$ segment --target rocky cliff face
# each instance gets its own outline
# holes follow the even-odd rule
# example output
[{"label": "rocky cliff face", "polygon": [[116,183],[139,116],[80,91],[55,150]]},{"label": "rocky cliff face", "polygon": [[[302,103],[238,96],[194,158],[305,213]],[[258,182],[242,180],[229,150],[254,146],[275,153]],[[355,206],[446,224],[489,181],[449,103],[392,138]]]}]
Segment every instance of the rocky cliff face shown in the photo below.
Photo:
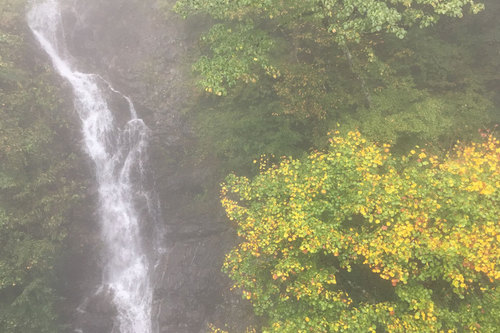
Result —
[{"label": "rocky cliff face", "polygon": [[[187,153],[196,141],[181,111],[193,94],[188,85],[189,66],[186,62],[190,48],[197,41],[197,32],[186,30],[186,23],[173,14],[166,18],[154,0],[74,0],[68,2],[64,17],[70,50],[84,71],[98,73],[111,82],[118,89],[132,98],[140,115],[153,131],[152,154],[153,175],[150,184],[156,188],[162,208],[162,214],[159,218],[162,225],[159,230],[147,225],[146,234],[166,230],[160,241],[165,250],[159,259],[153,279],[155,287],[154,312],[161,333],[206,332],[208,323],[213,322],[222,328],[226,322],[234,332],[243,331],[249,320],[249,306],[242,303],[239,296],[229,292],[230,281],[219,271],[225,254],[235,242],[234,234],[219,208],[217,190],[205,184],[214,184],[214,167]],[[95,292],[94,287],[98,283],[100,263],[97,238],[91,235],[98,230],[90,224],[74,228],[81,234],[69,236],[73,243],[83,244],[69,256],[67,277],[71,279],[65,288],[69,304],[81,306],[77,309],[69,307],[66,311],[72,332],[77,327],[88,333],[110,332],[114,311],[106,291]]]}]

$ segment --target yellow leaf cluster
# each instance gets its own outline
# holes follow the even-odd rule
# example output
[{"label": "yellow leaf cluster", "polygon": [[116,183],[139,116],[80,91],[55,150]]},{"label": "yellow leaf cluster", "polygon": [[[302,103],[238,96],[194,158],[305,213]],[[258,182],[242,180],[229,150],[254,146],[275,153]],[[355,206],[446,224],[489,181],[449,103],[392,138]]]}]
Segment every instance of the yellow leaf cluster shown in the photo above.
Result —
[{"label": "yellow leaf cluster", "polygon": [[424,326],[436,332],[442,311],[428,298],[406,311],[396,311],[400,303],[375,302],[370,305],[356,305],[339,282],[338,271],[348,272],[355,266],[365,266],[392,288],[417,287],[426,289],[436,277],[444,281],[451,292],[464,299],[479,292],[493,292],[500,278],[500,202],[498,189],[500,185],[500,142],[490,134],[483,142],[464,146],[457,145],[451,153],[441,158],[417,147],[406,156],[394,157],[390,152],[390,145],[367,142],[356,130],[343,135],[337,130],[331,134],[329,151],[314,152],[305,160],[283,159],[279,165],[261,167],[260,175],[251,180],[231,175],[222,187],[221,201],[229,218],[237,223],[241,243],[226,258],[225,269],[235,281],[235,286],[245,291],[243,295],[264,311],[271,311],[270,301],[276,294],[277,302],[299,302],[303,304],[338,304],[335,318],[302,316],[302,322],[313,323],[327,331],[343,330],[364,315],[387,316],[385,329],[389,332],[419,332]]}]

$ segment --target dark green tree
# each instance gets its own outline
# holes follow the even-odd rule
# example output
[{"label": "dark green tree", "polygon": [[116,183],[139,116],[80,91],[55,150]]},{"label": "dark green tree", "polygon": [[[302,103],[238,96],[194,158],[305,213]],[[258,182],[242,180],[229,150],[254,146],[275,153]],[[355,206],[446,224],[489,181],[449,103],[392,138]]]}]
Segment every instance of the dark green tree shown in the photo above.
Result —
[{"label": "dark green tree", "polygon": [[44,68],[37,68],[28,55],[28,47],[24,41],[24,1],[9,0],[0,2],[0,216],[0,331],[8,333],[41,332],[51,333],[59,331],[55,305],[58,300],[54,288],[56,279],[54,267],[65,238],[68,212],[72,205],[78,200],[79,184],[70,177],[75,161],[63,145],[64,124],[58,115],[60,104],[56,91],[50,83],[53,78]]},{"label": "dark green tree", "polygon": [[[441,148],[448,148],[456,139],[469,137],[480,127],[491,124],[498,104],[491,89],[491,72],[477,65],[477,51],[491,45],[483,31],[468,28],[497,16],[498,6],[491,1],[486,1],[486,11],[481,3],[460,0],[434,1],[244,1],[179,0],[174,9],[185,17],[208,17],[207,32],[201,36],[199,56],[193,66],[199,85],[207,95],[215,95],[210,108],[205,108],[206,99],[195,110],[201,119],[216,117],[227,130],[222,138],[206,127],[198,133],[214,137],[213,146],[213,151],[233,140],[231,123],[223,123],[230,112],[260,121],[251,122],[254,128],[272,123],[303,139],[295,147],[322,146],[325,134],[338,122],[359,128],[372,139],[397,142],[404,147],[431,142]],[[238,101],[250,95],[261,96],[262,91],[266,91],[266,100],[258,97],[242,106]],[[493,23],[485,29],[492,40],[497,24]],[[488,56],[489,69],[500,61]],[[264,153],[282,153],[278,148],[260,151]],[[463,15],[468,12],[480,13],[476,15]],[[250,158],[260,153],[255,150]],[[203,128],[204,120],[199,122]]]},{"label": "dark green tree", "polygon": [[189,15],[206,14],[218,21],[202,39],[208,42],[212,55],[202,57],[195,66],[201,75],[200,84],[206,89],[217,94],[225,94],[227,87],[234,86],[237,79],[246,82],[256,79],[258,71],[276,77],[280,72],[271,65],[269,55],[271,48],[276,42],[275,34],[285,34],[291,44],[290,48],[301,47],[297,44],[302,38],[314,43],[332,44],[342,49],[353,72],[364,82],[358,71],[349,48],[352,43],[365,42],[378,33],[385,32],[393,34],[400,38],[404,37],[411,26],[427,27],[437,22],[440,16],[462,17],[466,6],[471,12],[476,13],[483,9],[483,5],[472,0],[447,0],[443,1],[427,0],[414,1],[406,0],[383,1],[377,0],[361,0],[285,1],[262,1],[258,0],[246,1],[184,0],[179,0],[174,9],[185,17]]}]

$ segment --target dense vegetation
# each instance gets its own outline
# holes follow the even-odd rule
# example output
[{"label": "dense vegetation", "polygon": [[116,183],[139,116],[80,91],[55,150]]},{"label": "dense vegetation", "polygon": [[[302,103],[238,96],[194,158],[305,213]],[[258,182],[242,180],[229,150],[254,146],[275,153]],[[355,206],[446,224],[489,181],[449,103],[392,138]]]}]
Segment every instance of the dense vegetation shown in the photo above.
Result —
[{"label": "dense vegetation", "polygon": [[[475,2],[466,0],[322,1],[243,1],[178,0],[174,9],[185,17],[206,20],[207,31],[200,36],[199,53],[193,63],[195,84],[203,91],[189,111],[200,135],[201,150],[217,156],[225,172],[232,170],[247,177],[228,176],[222,190],[222,202],[229,218],[235,222],[241,242],[227,257],[224,269],[262,320],[262,330],[281,332],[405,332],[470,331],[493,332],[499,325],[498,281],[500,277],[499,224],[499,143],[492,132],[499,117],[498,87],[500,68],[500,25],[496,22],[500,9],[496,1]],[[260,159],[259,170],[250,165]]]},{"label": "dense vegetation", "polygon": [[[225,164],[227,170],[243,170],[248,163],[263,153],[298,156],[311,147],[324,147],[326,133],[337,123],[360,129],[365,136],[380,141],[391,141],[399,148],[407,149],[416,144],[430,143],[448,150],[457,138],[470,139],[477,129],[490,124],[498,114],[494,99],[499,70],[497,58],[499,27],[495,20],[499,5],[494,1],[489,1],[485,10],[478,15],[465,15],[462,19],[454,18],[472,10],[467,1],[393,1],[386,4],[380,1],[303,1],[296,3],[277,1],[187,1],[177,1],[176,10],[186,16],[211,20],[207,32],[201,36],[199,54],[194,66],[197,83],[206,92],[192,109],[204,145],[202,150],[214,152]],[[387,18],[387,11],[395,15]],[[365,3],[367,8],[357,8]],[[474,11],[482,7],[474,5]]]},{"label": "dense vegetation", "polygon": [[[232,171],[222,188],[222,204],[237,228],[241,243],[228,254],[224,268],[243,297],[249,300],[262,320],[262,330],[279,332],[384,331],[400,332],[469,331],[492,332],[500,326],[499,281],[499,144],[493,129],[499,120],[500,48],[500,4],[497,0],[314,0],[292,1],[272,0],[178,0],[174,11],[206,25],[193,58],[193,84],[199,92],[185,112],[199,135],[199,156],[215,157],[222,174]],[[64,245],[69,212],[81,191],[75,177],[75,161],[65,146],[66,121],[60,115],[60,93],[51,85],[54,75],[33,60],[24,19],[25,0],[1,0],[0,11],[0,332],[58,332],[55,268]],[[171,0],[158,0],[170,12]]]},{"label": "dense vegetation", "polygon": [[0,214],[0,331],[7,333],[45,332],[49,333],[58,332],[56,307],[57,297],[54,288],[56,280],[54,267],[66,234],[67,214],[70,207],[78,199],[79,187],[74,178],[74,174],[70,177],[75,162],[73,157],[64,152],[66,140],[62,139],[65,129],[65,122],[59,114],[60,103],[57,92],[50,83],[53,78],[46,69],[36,65],[30,56],[33,52],[25,41],[24,0],[2,0],[0,4]]},{"label": "dense vegetation", "polygon": [[302,160],[284,160],[273,168],[262,167],[261,174],[250,181],[247,177],[229,176],[222,190],[222,202],[230,219],[236,221],[242,241],[227,257],[225,269],[248,300],[252,301],[256,313],[266,318],[264,330],[271,332],[376,332],[430,332],[454,330],[493,332],[499,327],[500,299],[496,286],[499,279],[500,227],[499,222],[500,142],[490,135],[482,143],[458,146],[444,159],[431,155],[424,149],[413,150],[401,157],[391,156],[389,144],[375,144],[366,140],[356,131],[341,136],[338,131],[330,138],[330,146],[327,152],[315,152]]}]

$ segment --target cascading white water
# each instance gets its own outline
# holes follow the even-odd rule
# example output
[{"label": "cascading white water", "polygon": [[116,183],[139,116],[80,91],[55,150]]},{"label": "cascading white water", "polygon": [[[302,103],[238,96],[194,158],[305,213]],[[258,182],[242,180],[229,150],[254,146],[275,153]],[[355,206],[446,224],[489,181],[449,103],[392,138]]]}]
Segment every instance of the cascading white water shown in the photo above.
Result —
[{"label": "cascading white water", "polygon": [[57,0],[43,0],[34,4],[28,15],[28,24],[42,47],[50,57],[57,72],[70,83],[73,89],[75,108],[81,120],[85,150],[94,162],[100,198],[100,218],[103,242],[106,250],[102,287],[110,290],[118,313],[112,332],[131,333],[149,333],[153,332],[151,316],[152,294],[149,262],[141,244],[140,225],[140,217],[134,206],[135,195],[141,190],[136,185],[144,173],[143,163],[149,130],[142,120],[138,118],[130,99],[122,95],[129,105],[129,120],[122,128],[118,127],[107,101],[107,96],[119,93],[98,75],[84,73],[77,71],[71,63],[65,43],[60,7]]}]

